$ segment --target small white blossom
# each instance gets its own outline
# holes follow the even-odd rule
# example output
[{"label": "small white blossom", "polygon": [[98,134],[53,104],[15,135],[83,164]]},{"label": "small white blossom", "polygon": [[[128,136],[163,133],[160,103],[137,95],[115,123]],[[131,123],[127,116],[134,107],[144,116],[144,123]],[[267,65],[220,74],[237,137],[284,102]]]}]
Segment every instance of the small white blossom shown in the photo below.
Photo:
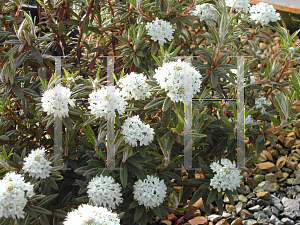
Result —
[{"label": "small white blossom", "polygon": [[87,189],[88,187],[88,197],[92,200],[95,205],[107,207],[114,209],[121,203],[123,202],[123,201],[120,184],[116,183],[112,177],[104,176],[100,175],[93,178],[89,183]]},{"label": "small white blossom", "polygon": [[120,219],[119,219],[117,214],[103,207],[99,207],[86,204],[82,204],[77,209],[73,211],[68,213],[66,218],[64,222],[62,223],[65,225],[119,225],[120,223]]},{"label": "small white blossom", "polygon": [[223,158],[220,163],[216,162],[211,163],[210,168],[215,172],[214,177],[210,180],[210,184],[213,188],[218,190],[218,192],[229,190],[233,191],[237,189],[236,188],[240,186],[240,182],[242,181],[242,177],[240,174],[240,170],[229,160],[225,158]]},{"label": "small white blossom", "polygon": [[23,176],[14,172],[10,172],[5,174],[4,178],[0,182],[0,218],[3,217],[7,218],[12,217],[13,219],[17,219],[24,218],[24,208],[28,202],[27,198],[34,196],[33,185],[25,182]]},{"label": "small white blossom", "polygon": [[124,97],[128,100],[134,99],[135,100],[145,100],[145,97],[148,97],[152,95],[149,91],[151,87],[150,85],[146,83],[147,77],[142,74],[138,74],[134,72],[130,72],[132,73],[126,75],[119,80],[118,82],[121,89],[121,93],[123,97]]},{"label": "small white blossom", "polygon": [[250,11],[250,19],[254,20],[256,24],[260,22],[262,26],[269,24],[269,22],[274,22],[278,20],[280,20],[280,14],[276,12],[276,11],[273,6],[267,3],[261,2],[257,3],[259,4],[253,5],[251,6]]},{"label": "small white blossom", "polygon": [[250,84],[254,84],[256,81],[254,76],[250,76]]},{"label": "small white blossom", "polygon": [[267,114],[266,109],[264,107],[261,111],[261,113],[262,115]]},{"label": "small white blossom", "polygon": [[289,50],[290,53],[294,54],[295,52],[295,48],[294,47],[290,47]]},{"label": "small white blossom", "polygon": [[237,12],[241,12],[243,9],[246,13],[247,11],[248,13],[250,6],[249,0],[225,0],[226,5],[227,7],[231,7],[235,9]]},{"label": "small white blossom", "polygon": [[255,108],[257,109],[264,108],[263,104],[270,106],[271,103],[268,101],[267,100],[265,97],[261,97],[255,100]]},{"label": "small white blossom", "polygon": [[68,106],[68,104],[74,107],[74,103],[75,99],[70,99],[71,93],[72,93],[69,88],[64,87],[60,86],[56,86],[53,88],[45,91],[41,99],[43,111],[47,112],[48,115],[54,114],[55,117],[59,117],[60,118],[69,116],[68,111],[69,111]]},{"label": "small white blossom", "polygon": [[90,104],[91,105],[87,108],[90,109],[92,114],[98,117],[107,117],[107,114],[112,113],[114,117],[115,116],[115,112],[113,111],[116,109],[120,115],[125,113],[125,111],[127,103],[125,100],[121,95],[121,91],[118,89],[114,89],[113,85],[108,87],[105,86],[89,94],[89,98],[88,100]]},{"label": "small white blossom", "polygon": [[168,93],[167,94],[171,100],[176,102],[180,101],[185,103],[186,102],[190,102],[195,94],[199,91],[202,81],[202,77],[200,73],[190,64],[184,61],[178,60],[179,61],[168,62],[163,64],[162,66],[155,70],[154,78],[156,79],[161,88],[165,89]]},{"label": "small white blossom", "polygon": [[165,199],[167,191],[167,187],[164,182],[164,181],[152,175],[147,175],[147,178],[143,180],[139,180],[135,182],[134,186],[133,184],[134,192],[133,190],[134,198],[139,204],[139,205],[143,205],[148,208],[150,207],[151,209],[160,206],[164,201],[164,197]]},{"label": "small white blossom", "polygon": [[46,159],[45,156],[45,148],[39,148],[35,150],[32,150],[30,154],[26,157],[24,159],[23,171],[28,172],[31,177],[44,179],[48,177],[49,177],[51,168],[53,167],[50,166],[51,162]]},{"label": "small white blossom", "polygon": [[249,115],[245,118],[244,123],[247,124],[255,122],[254,121],[251,115]]},{"label": "small white blossom", "polygon": [[212,25],[214,21],[215,22],[216,22],[218,18],[218,13],[216,9],[213,5],[208,3],[203,3],[205,4],[197,5],[196,5],[195,9],[192,13],[192,15],[197,16],[199,16],[200,21],[205,21],[208,25]]},{"label": "small white blossom", "polygon": [[157,18],[156,19],[156,20],[147,23],[146,26],[145,26],[148,31],[148,33],[153,41],[159,41],[159,44],[162,45],[167,42],[165,41],[167,40],[171,41],[173,38],[173,36],[172,35],[175,30],[172,26],[170,22],[164,21]]},{"label": "small white blossom", "polygon": [[124,123],[121,128],[121,133],[125,138],[125,142],[130,144],[133,147],[137,146],[137,142],[139,141],[139,145],[141,146],[143,145],[147,145],[153,140],[154,136],[154,132],[153,128],[151,128],[149,124],[144,124],[146,123],[142,122],[138,115],[126,119]]}]

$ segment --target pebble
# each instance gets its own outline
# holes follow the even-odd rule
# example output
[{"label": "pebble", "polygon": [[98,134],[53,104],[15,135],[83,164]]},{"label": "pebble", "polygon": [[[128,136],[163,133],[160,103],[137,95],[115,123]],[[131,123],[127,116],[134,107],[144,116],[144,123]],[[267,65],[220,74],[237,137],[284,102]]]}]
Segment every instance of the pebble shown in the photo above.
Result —
[{"label": "pebble", "polygon": [[299,210],[300,205],[297,200],[291,199],[284,197],[283,197],[281,201],[284,207],[284,211],[288,212],[291,211],[295,210]]},{"label": "pebble", "polygon": [[263,211],[267,216],[271,217],[273,214],[270,206],[267,206],[267,207],[263,209]]},{"label": "pebble", "polygon": [[281,224],[283,225],[284,223],[281,222],[276,216],[272,215],[269,221],[269,223],[276,224],[278,225]]},{"label": "pebble", "polygon": [[292,187],[289,187],[285,189],[285,193],[288,195],[296,195],[298,192],[296,188]]},{"label": "pebble", "polygon": [[294,221],[296,218],[297,217],[295,213],[291,212],[284,212],[279,215],[282,217],[286,217]]},{"label": "pebble", "polygon": [[235,210],[238,215],[243,209],[243,203],[242,202],[238,202],[235,206]]},{"label": "pebble", "polygon": [[261,174],[257,174],[255,175],[254,175],[253,179],[259,183],[261,183],[263,180],[264,182],[265,176]]},{"label": "pebble", "polygon": [[270,200],[267,200],[259,199],[257,202],[258,205],[263,206],[270,206]]},{"label": "pebble", "polygon": [[222,219],[223,218],[219,215],[213,214],[208,216],[208,220],[212,222],[216,222]]},{"label": "pebble", "polygon": [[240,217],[244,220],[248,219],[250,215],[250,212],[248,210],[244,209],[240,212]]},{"label": "pebble", "polygon": [[279,186],[278,183],[272,183],[268,181],[265,181],[261,182],[259,185],[258,183],[258,187],[261,187],[264,191],[275,192],[279,190]]},{"label": "pebble", "polygon": [[273,173],[269,173],[265,175],[265,180],[271,182],[272,183],[277,182],[277,178],[275,174]]},{"label": "pebble", "polygon": [[188,221],[189,224],[194,225],[202,224],[204,225],[208,224],[208,222],[206,218],[204,217],[199,216],[197,217],[196,217]]},{"label": "pebble", "polygon": [[294,223],[291,219],[287,218],[282,218],[281,221],[286,225],[294,225]]},{"label": "pebble", "polygon": [[232,221],[231,225],[242,225],[242,219],[240,218],[235,219],[234,221]]},{"label": "pebble", "polygon": [[215,224],[217,225],[229,225],[228,221],[225,219],[224,219],[220,220],[220,221]]},{"label": "pebble", "polygon": [[271,206],[271,210],[274,215],[278,217],[280,212],[275,206]]},{"label": "pebble", "polygon": [[256,220],[252,219],[250,219],[242,221],[242,224],[245,225],[257,225],[258,224]]},{"label": "pebble", "polygon": [[256,212],[261,211],[261,206],[257,205],[254,206],[248,209],[250,212]]},{"label": "pebble", "polygon": [[270,192],[260,192],[256,193],[256,194],[259,199],[270,200],[272,199]]}]

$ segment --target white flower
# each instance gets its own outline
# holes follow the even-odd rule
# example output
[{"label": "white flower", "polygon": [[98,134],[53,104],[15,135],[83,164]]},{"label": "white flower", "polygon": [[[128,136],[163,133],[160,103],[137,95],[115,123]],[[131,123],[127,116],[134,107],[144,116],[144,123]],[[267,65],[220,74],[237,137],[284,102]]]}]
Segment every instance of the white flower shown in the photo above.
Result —
[{"label": "white flower", "polygon": [[295,48],[294,47],[290,47],[289,50],[289,52],[293,54],[294,52],[295,54]]},{"label": "white flower", "polygon": [[152,175],[147,175],[147,178],[143,180],[139,180],[135,182],[134,186],[133,184],[134,192],[133,190],[134,198],[139,204],[139,205],[143,205],[148,208],[152,208],[160,206],[164,201],[164,197],[165,199],[167,191],[167,187],[165,184],[163,180],[159,180],[159,178],[155,177]]},{"label": "white flower", "polygon": [[172,35],[175,30],[170,23],[171,22],[164,21],[157,18],[156,19],[156,20],[147,23],[146,26],[145,26],[148,31],[148,33],[151,37],[151,39],[155,41],[159,41],[159,44],[162,45],[165,43],[167,38],[170,42],[173,38],[173,36]]},{"label": "white flower", "polygon": [[92,114],[98,117],[107,117],[107,114],[112,113],[114,117],[115,115],[114,109],[115,110],[116,108],[119,114],[124,114],[125,112],[126,107],[127,103],[123,97],[122,98],[121,93],[119,89],[114,89],[113,85],[108,87],[105,86],[89,94],[89,98],[88,100],[90,104],[91,105],[87,108],[90,109]]},{"label": "white flower", "polygon": [[249,0],[225,0],[226,5],[227,7],[231,7],[235,9],[237,12],[241,12],[243,9],[246,13],[247,11],[248,13],[250,6]]},{"label": "white flower", "polygon": [[125,142],[130,144],[133,147],[137,146],[137,141],[139,141],[139,145],[141,146],[143,145],[147,145],[152,141],[154,136],[154,132],[153,128],[150,128],[150,125],[143,122],[141,120],[138,115],[126,119],[124,123],[121,128],[122,128],[121,133],[125,138]]},{"label": "white flower", "polygon": [[60,86],[56,86],[53,88],[45,91],[41,99],[43,111],[47,112],[48,115],[54,114],[55,117],[59,117],[60,118],[64,117],[68,117],[68,113],[69,109],[68,108],[68,104],[74,106],[74,103],[75,99],[70,99],[71,93],[72,93],[69,88],[64,87]]},{"label": "white flower", "polygon": [[161,88],[165,89],[168,93],[167,94],[171,100],[176,102],[180,101],[184,102],[190,102],[195,94],[199,91],[201,85],[202,79],[201,75],[193,66],[186,62],[180,60],[176,61],[170,62],[165,63],[155,71],[154,77],[159,84]]},{"label": "white flower", "polygon": [[92,200],[95,205],[107,207],[114,209],[121,203],[123,202],[123,201],[120,184],[116,183],[112,177],[104,176],[100,175],[93,178],[89,183],[87,189],[88,187],[88,197]]},{"label": "white flower", "polygon": [[128,100],[134,99],[137,100],[145,100],[145,97],[148,97],[152,95],[149,91],[151,87],[150,85],[146,83],[147,77],[142,74],[138,74],[134,72],[130,72],[132,73],[126,75],[119,80],[118,82],[121,89],[121,93],[123,97],[124,97]]},{"label": "white flower", "polygon": [[192,13],[192,15],[197,16],[199,16],[200,21],[205,21],[208,25],[212,25],[214,21],[215,22],[216,22],[218,18],[218,13],[216,9],[213,5],[208,3],[203,3],[205,4],[197,5],[196,5],[195,9]]},{"label": "white flower", "polygon": [[23,210],[26,205],[28,201],[27,198],[34,195],[33,187],[30,183],[26,183],[21,175],[14,172],[10,172],[5,174],[4,178],[0,182],[0,218],[3,217],[7,218],[12,217],[13,219],[17,219],[24,218],[24,212]]},{"label": "white flower", "polygon": [[256,81],[254,76],[250,76],[250,84],[254,84]]},{"label": "white flower", "polygon": [[51,162],[46,159],[45,156],[45,148],[39,148],[35,150],[32,150],[30,154],[26,157],[24,158],[24,162],[23,169],[24,171],[29,173],[30,176],[36,178],[36,179],[39,178],[45,179],[45,178],[49,177],[51,168],[53,167],[50,166]]},{"label": "white flower", "polygon": [[254,20],[256,24],[260,22],[262,26],[266,25],[270,22],[274,22],[278,20],[280,20],[280,14],[278,13],[276,13],[276,11],[273,6],[263,2],[259,2],[258,4],[254,5],[251,6],[250,11],[250,19]]},{"label": "white flower", "polygon": [[263,104],[271,106],[269,105],[272,104],[268,101],[267,100],[265,97],[261,97],[255,100],[255,108],[257,109],[264,108]]},{"label": "white flower", "polygon": [[240,170],[229,160],[225,158],[223,158],[220,163],[215,162],[211,163],[210,168],[215,172],[214,177],[210,180],[210,184],[213,188],[218,190],[218,192],[229,190],[233,191],[237,189],[236,188],[240,186],[240,182],[242,181],[242,177],[240,174]]},{"label": "white flower", "polygon": [[244,123],[247,124],[255,122],[254,121],[251,115],[249,115],[245,118]]},{"label": "white flower", "polygon": [[66,218],[64,222],[62,223],[65,225],[119,225],[120,223],[120,219],[119,219],[117,214],[103,207],[99,207],[86,204],[82,204],[77,209],[73,211],[68,213]]}]

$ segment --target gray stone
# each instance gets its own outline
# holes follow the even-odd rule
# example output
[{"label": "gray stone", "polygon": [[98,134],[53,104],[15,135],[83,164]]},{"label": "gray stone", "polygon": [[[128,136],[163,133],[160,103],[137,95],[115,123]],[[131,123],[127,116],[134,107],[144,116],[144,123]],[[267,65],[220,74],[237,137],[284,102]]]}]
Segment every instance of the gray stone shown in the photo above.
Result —
[{"label": "gray stone", "polygon": [[267,215],[262,211],[257,211],[259,212],[254,212],[254,218],[257,219],[260,217],[258,216],[262,216]]},{"label": "gray stone", "polygon": [[264,223],[268,224],[269,220],[269,217],[265,214],[260,214],[257,219],[257,222],[261,224],[266,224]]},{"label": "gray stone", "polygon": [[273,214],[270,218],[269,223],[276,224],[274,223],[280,220],[274,215]]},{"label": "gray stone", "polygon": [[259,192],[263,192],[265,190],[261,187],[256,187],[252,190],[257,193]]},{"label": "gray stone", "polygon": [[294,221],[295,219],[296,221],[296,217],[297,217],[295,213],[291,212],[284,212],[280,214],[281,217],[285,217],[289,218]]},{"label": "gray stone", "polygon": [[300,206],[300,205],[297,200],[291,199],[284,197],[283,197],[281,201],[284,207],[284,211],[288,212],[291,211],[295,210],[299,210]]},{"label": "gray stone", "polygon": [[254,206],[248,209],[250,212],[256,212],[261,211],[261,206],[257,205]]},{"label": "gray stone", "polygon": [[288,195],[293,195],[298,194],[298,190],[297,192],[296,188],[292,187],[289,187],[285,189],[285,193]]},{"label": "gray stone", "polygon": [[257,221],[253,219],[249,219],[247,220],[243,220],[242,223],[244,225],[256,225],[257,223]]},{"label": "gray stone", "polygon": [[300,218],[300,210],[294,210],[293,212],[295,213],[297,218]]},{"label": "gray stone", "polygon": [[241,211],[242,209],[243,211],[243,203],[242,202],[238,202],[235,206],[235,210],[238,215]]},{"label": "gray stone", "polygon": [[279,190],[279,186],[278,183],[272,183],[268,181],[264,181],[260,183],[259,182],[258,187],[260,187],[265,191],[274,192]]},{"label": "gray stone", "polygon": [[270,205],[270,201],[261,199],[260,198],[257,202],[257,204],[261,205],[262,206],[269,206]]},{"label": "gray stone", "polygon": [[278,210],[283,211],[284,209],[283,205],[280,203],[275,203],[274,205]]},{"label": "gray stone", "polygon": [[296,185],[294,186],[297,191],[300,192],[300,186],[298,185]]},{"label": "gray stone", "polygon": [[296,199],[299,203],[300,201],[300,194],[297,194],[295,197],[295,201]]},{"label": "gray stone", "polygon": [[291,219],[287,218],[282,218],[281,221],[286,225],[294,225],[294,223]]},{"label": "gray stone", "polygon": [[279,216],[280,211],[274,206],[272,206],[271,209],[272,213],[277,217]]},{"label": "gray stone", "polygon": [[248,202],[246,205],[247,209],[248,208],[252,207],[256,205],[256,201],[252,199],[249,201]]},{"label": "gray stone", "polygon": [[263,209],[263,211],[267,216],[271,217],[273,214],[271,210],[271,208],[272,207],[268,206],[267,207]]}]

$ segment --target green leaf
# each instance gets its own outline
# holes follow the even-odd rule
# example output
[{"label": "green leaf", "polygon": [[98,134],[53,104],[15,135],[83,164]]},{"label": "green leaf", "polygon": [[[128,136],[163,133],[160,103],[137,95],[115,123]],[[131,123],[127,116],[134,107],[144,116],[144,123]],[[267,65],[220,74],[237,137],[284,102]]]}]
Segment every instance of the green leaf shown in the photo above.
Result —
[{"label": "green leaf", "polygon": [[207,191],[202,189],[201,187],[201,185],[193,195],[191,201],[190,199],[189,205],[192,205],[196,202],[202,197],[203,197],[204,193],[205,195]]},{"label": "green leaf", "polygon": [[159,207],[154,207],[153,210],[154,214],[160,218],[162,218],[162,215]]},{"label": "green leaf", "polygon": [[9,141],[11,139],[9,137],[5,135],[1,135],[0,138],[1,141]]},{"label": "green leaf", "polygon": [[232,205],[234,205],[234,199],[232,195],[232,192],[228,190],[225,190],[225,193],[229,200]]},{"label": "green leaf", "polygon": [[129,209],[132,209],[138,207],[139,205],[137,201],[133,201],[129,206]]},{"label": "green leaf", "polygon": [[45,214],[41,214],[39,217],[39,221],[40,221],[42,225],[49,225],[49,222],[47,216]]},{"label": "green leaf", "polygon": [[40,214],[52,215],[52,212],[44,208],[38,206],[34,206],[34,204],[31,209],[37,213]]},{"label": "green leaf", "polygon": [[142,206],[140,206],[136,208],[134,216],[134,222],[135,222],[139,221],[142,216],[144,212],[144,207]]},{"label": "green leaf", "polygon": [[43,63],[43,59],[41,54],[37,47],[33,46],[31,46],[30,49],[31,53],[32,53],[39,63]]},{"label": "green leaf", "polygon": [[156,98],[147,104],[144,108],[144,110],[148,110],[163,104],[163,103],[165,99],[165,97],[160,97]]},{"label": "green leaf", "polygon": [[22,90],[18,85],[14,84],[12,87],[12,91],[22,100],[25,101],[25,99],[24,94]]},{"label": "green leaf", "polygon": [[168,97],[166,97],[164,101],[162,110],[165,112],[171,105],[172,103],[171,99]]},{"label": "green leaf", "polygon": [[20,67],[29,53],[29,51],[23,53],[17,58],[16,63],[16,68]]},{"label": "green leaf", "polygon": [[217,196],[218,192],[216,189],[212,189],[209,194],[207,200],[205,204],[208,205],[209,205],[214,201]]},{"label": "green leaf", "polygon": [[264,136],[262,133],[261,136],[260,134],[256,140],[256,145],[257,155],[260,155],[263,150],[264,146]]},{"label": "green leaf", "polygon": [[121,163],[120,177],[121,183],[124,189],[125,187],[126,189],[128,177],[128,169],[126,163]]},{"label": "green leaf", "polygon": [[30,215],[31,216],[35,218],[37,218],[37,214],[34,212],[32,208],[27,205],[26,205],[24,209],[24,211]]},{"label": "green leaf", "polygon": [[55,199],[58,195],[58,192],[57,194],[53,194],[46,197],[42,200],[39,202],[38,206],[42,206],[46,204]]}]

